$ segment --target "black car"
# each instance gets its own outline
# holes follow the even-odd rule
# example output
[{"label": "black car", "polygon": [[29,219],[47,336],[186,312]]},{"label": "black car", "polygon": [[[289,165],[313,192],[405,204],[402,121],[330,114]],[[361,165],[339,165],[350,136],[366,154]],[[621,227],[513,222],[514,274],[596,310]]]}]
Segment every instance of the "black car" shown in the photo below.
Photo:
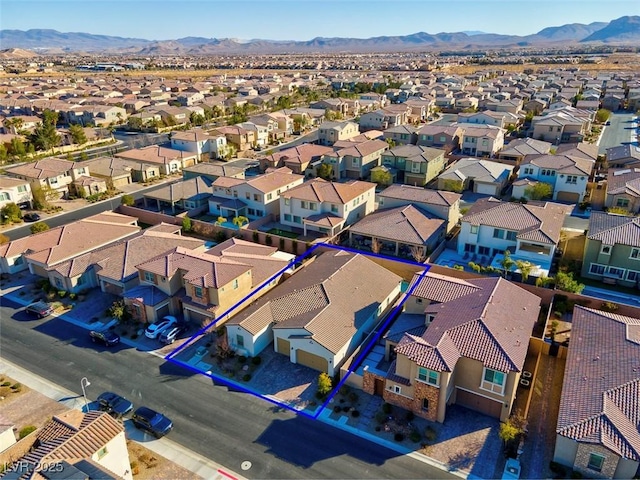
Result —
[{"label": "black car", "polygon": [[43,318],[51,314],[54,310],[53,306],[46,302],[42,301],[38,301],[27,306],[25,310],[28,313],[36,316],[40,318]]},{"label": "black car", "polygon": [[22,216],[23,220],[27,222],[35,222],[40,220],[41,218],[39,214],[35,213],[27,213]]},{"label": "black car", "polygon": [[94,343],[101,343],[108,347],[116,345],[120,342],[120,336],[115,333],[111,331],[102,331],[92,330],[89,335]]},{"label": "black car", "polygon": [[133,410],[133,403],[119,395],[112,392],[103,392],[97,399],[100,410],[105,411],[109,413],[116,418],[120,418],[129,413]]},{"label": "black car", "polygon": [[173,427],[172,421],[164,415],[153,410],[147,407],[140,407],[133,413],[132,420],[136,427],[149,433],[159,438],[169,433]]}]

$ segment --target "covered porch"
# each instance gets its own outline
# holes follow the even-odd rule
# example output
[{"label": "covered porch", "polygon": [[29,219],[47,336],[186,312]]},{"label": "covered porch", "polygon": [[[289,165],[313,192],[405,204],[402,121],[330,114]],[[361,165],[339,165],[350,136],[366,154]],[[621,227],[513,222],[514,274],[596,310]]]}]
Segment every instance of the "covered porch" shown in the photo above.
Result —
[{"label": "covered porch", "polygon": [[303,219],[303,228],[304,236],[307,236],[307,231],[310,230],[318,231],[328,236],[334,236],[344,228],[345,219],[328,213],[322,213],[324,214],[313,215]]}]

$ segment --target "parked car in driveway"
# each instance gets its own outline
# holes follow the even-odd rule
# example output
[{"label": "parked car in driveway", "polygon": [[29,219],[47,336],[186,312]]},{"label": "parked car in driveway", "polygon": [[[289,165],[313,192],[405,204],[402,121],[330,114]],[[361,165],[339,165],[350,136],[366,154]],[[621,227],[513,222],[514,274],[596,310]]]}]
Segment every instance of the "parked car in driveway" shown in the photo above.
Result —
[{"label": "parked car in driveway", "polygon": [[187,326],[183,324],[177,324],[163,331],[159,337],[159,341],[164,344],[170,344],[174,343],[177,338],[187,330]]},{"label": "parked car in driveway", "polygon": [[166,316],[161,320],[156,322],[149,325],[145,331],[145,336],[152,339],[158,338],[158,336],[166,330],[178,323],[176,317],[172,316]]},{"label": "parked car in driveway", "polygon": [[506,462],[505,467],[503,471],[502,480],[517,480],[520,478],[521,468],[520,460],[512,458],[508,458]]},{"label": "parked car in driveway", "polygon": [[40,318],[43,318],[53,313],[54,309],[52,305],[46,302],[42,301],[38,301],[27,306],[25,310],[28,314],[34,315]]},{"label": "parked car in driveway", "polygon": [[39,214],[30,212],[32,213],[27,213],[22,216],[23,220],[27,222],[36,222],[40,220],[41,220],[41,218]]},{"label": "parked car in driveway", "polygon": [[147,432],[159,438],[169,433],[173,427],[172,421],[162,414],[147,407],[139,407],[134,413],[132,417],[133,424],[138,428]]},{"label": "parked car in driveway", "polygon": [[97,399],[100,410],[107,412],[116,418],[120,418],[129,413],[133,410],[133,404],[125,398],[113,392],[103,392]]},{"label": "parked car in driveway", "polygon": [[96,343],[100,343],[108,347],[116,345],[120,342],[120,336],[113,332],[108,330],[102,331],[96,330],[92,330],[89,334],[92,342]]}]

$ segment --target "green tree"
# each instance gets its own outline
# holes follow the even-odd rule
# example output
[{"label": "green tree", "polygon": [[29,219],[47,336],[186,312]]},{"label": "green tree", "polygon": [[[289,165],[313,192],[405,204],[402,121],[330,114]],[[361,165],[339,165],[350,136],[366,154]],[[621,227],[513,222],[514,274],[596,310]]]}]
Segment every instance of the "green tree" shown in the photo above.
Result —
[{"label": "green tree", "polygon": [[79,124],[74,124],[69,127],[69,132],[72,137],[74,143],[80,145],[87,143],[87,138],[84,129]]},{"label": "green tree", "polygon": [[595,116],[595,120],[600,123],[604,123],[610,118],[611,114],[612,113],[608,110],[602,108],[597,111]]},{"label": "green tree", "polygon": [[192,229],[192,222],[190,217],[186,216],[182,218],[182,230],[185,232],[190,232]]},{"label": "green tree", "polygon": [[572,271],[568,273],[562,272],[558,272],[555,279],[556,281],[556,287],[561,290],[573,293],[581,293],[585,286],[574,279]]},{"label": "green tree", "polygon": [[130,315],[126,307],[124,300],[120,299],[113,302],[111,306],[107,310],[106,314],[121,323],[126,323],[130,319]]},{"label": "green tree", "polygon": [[391,138],[385,138],[386,143],[389,145],[389,148],[393,148],[397,145],[395,141]]},{"label": "green tree", "polygon": [[14,203],[12,202],[7,204],[0,209],[0,215],[2,222],[14,223],[18,223],[22,221],[22,214],[20,208]]},{"label": "green tree", "polygon": [[196,112],[192,112],[190,116],[190,122],[194,125],[199,126],[203,125],[206,121],[206,117]]},{"label": "green tree", "polygon": [[317,391],[319,396],[324,397],[331,392],[332,386],[332,380],[330,376],[324,372],[321,372],[318,378],[318,386]]},{"label": "green tree", "polygon": [[533,200],[540,200],[552,197],[553,191],[553,187],[551,184],[544,182],[537,182],[529,187],[525,188],[524,193],[526,198]]},{"label": "green tree", "polygon": [[464,188],[463,182],[459,180],[447,179],[446,178],[443,182],[443,190],[450,191],[458,193],[462,192]]},{"label": "green tree", "polygon": [[510,255],[511,255],[509,250],[505,250],[503,256],[502,260],[499,262],[503,269],[505,278],[506,278],[508,273],[515,264],[514,260],[512,259]]},{"label": "green tree", "polygon": [[132,206],[135,204],[135,200],[133,196],[128,194],[127,195],[123,195],[121,198],[121,204],[127,206]]},{"label": "green tree", "polygon": [[221,216],[219,216],[214,224],[218,226],[219,226],[226,222],[228,220],[225,217]]},{"label": "green tree", "polygon": [[16,157],[21,158],[25,156],[27,152],[26,153],[26,148],[24,143],[19,137],[13,137],[9,145],[8,153]]},{"label": "green tree", "polygon": [[514,262],[516,266],[520,271],[523,283],[526,283],[533,268],[533,264],[527,261],[518,260]]},{"label": "green tree", "polygon": [[43,122],[36,127],[30,137],[30,140],[37,150],[47,151],[51,149],[51,150],[60,143],[60,137],[56,129],[58,114],[49,110],[45,110],[43,114]]},{"label": "green tree", "polygon": [[619,207],[615,206],[613,207],[609,207],[607,210],[608,213],[613,214],[629,216],[634,216],[628,210],[622,207]]},{"label": "green tree", "polygon": [[5,163],[8,159],[8,150],[5,144],[0,143],[0,163]]},{"label": "green tree", "polygon": [[238,228],[241,228],[245,223],[249,223],[249,221],[247,217],[243,216],[236,216],[238,217],[234,217],[232,221],[234,225],[238,226]]},{"label": "green tree", "polygon": [[44,222],[38,222],[31,225],[30,230],[32,234],[34,234],[42,232],[49,230],[50,227]]},{"label": "green tree", "polygon": [[381,186],[387,186],[393,184],[393,175],[388,171],[380,168],[372,170],[371,175],[371,182],[375,183]]},{"label": "green tree", "polygon": [[317,167],[316,170],[316,175],[321,178],[326,180],[330,180],[332,178],[333,170],[332,166],[327,163],[323,163]]},{"label": "green tree", "polygon": [[128,118],[128,122],[127,123],[129,128],[133,130],[141,130],[143,125],[142,119],[136,116],[132,116]]}]

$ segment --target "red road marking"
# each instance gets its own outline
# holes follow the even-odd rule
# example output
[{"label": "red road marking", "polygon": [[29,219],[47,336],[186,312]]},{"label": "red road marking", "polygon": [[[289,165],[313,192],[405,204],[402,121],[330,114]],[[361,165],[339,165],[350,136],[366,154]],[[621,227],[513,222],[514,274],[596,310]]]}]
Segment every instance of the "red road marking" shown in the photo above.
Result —
[{"label": "red road marking", "polygon": [[219,469],[217,470],[220,474],[224,475],[229,478],[233,480],[238,480],[237,478],[222,470],[223,469]]}]

